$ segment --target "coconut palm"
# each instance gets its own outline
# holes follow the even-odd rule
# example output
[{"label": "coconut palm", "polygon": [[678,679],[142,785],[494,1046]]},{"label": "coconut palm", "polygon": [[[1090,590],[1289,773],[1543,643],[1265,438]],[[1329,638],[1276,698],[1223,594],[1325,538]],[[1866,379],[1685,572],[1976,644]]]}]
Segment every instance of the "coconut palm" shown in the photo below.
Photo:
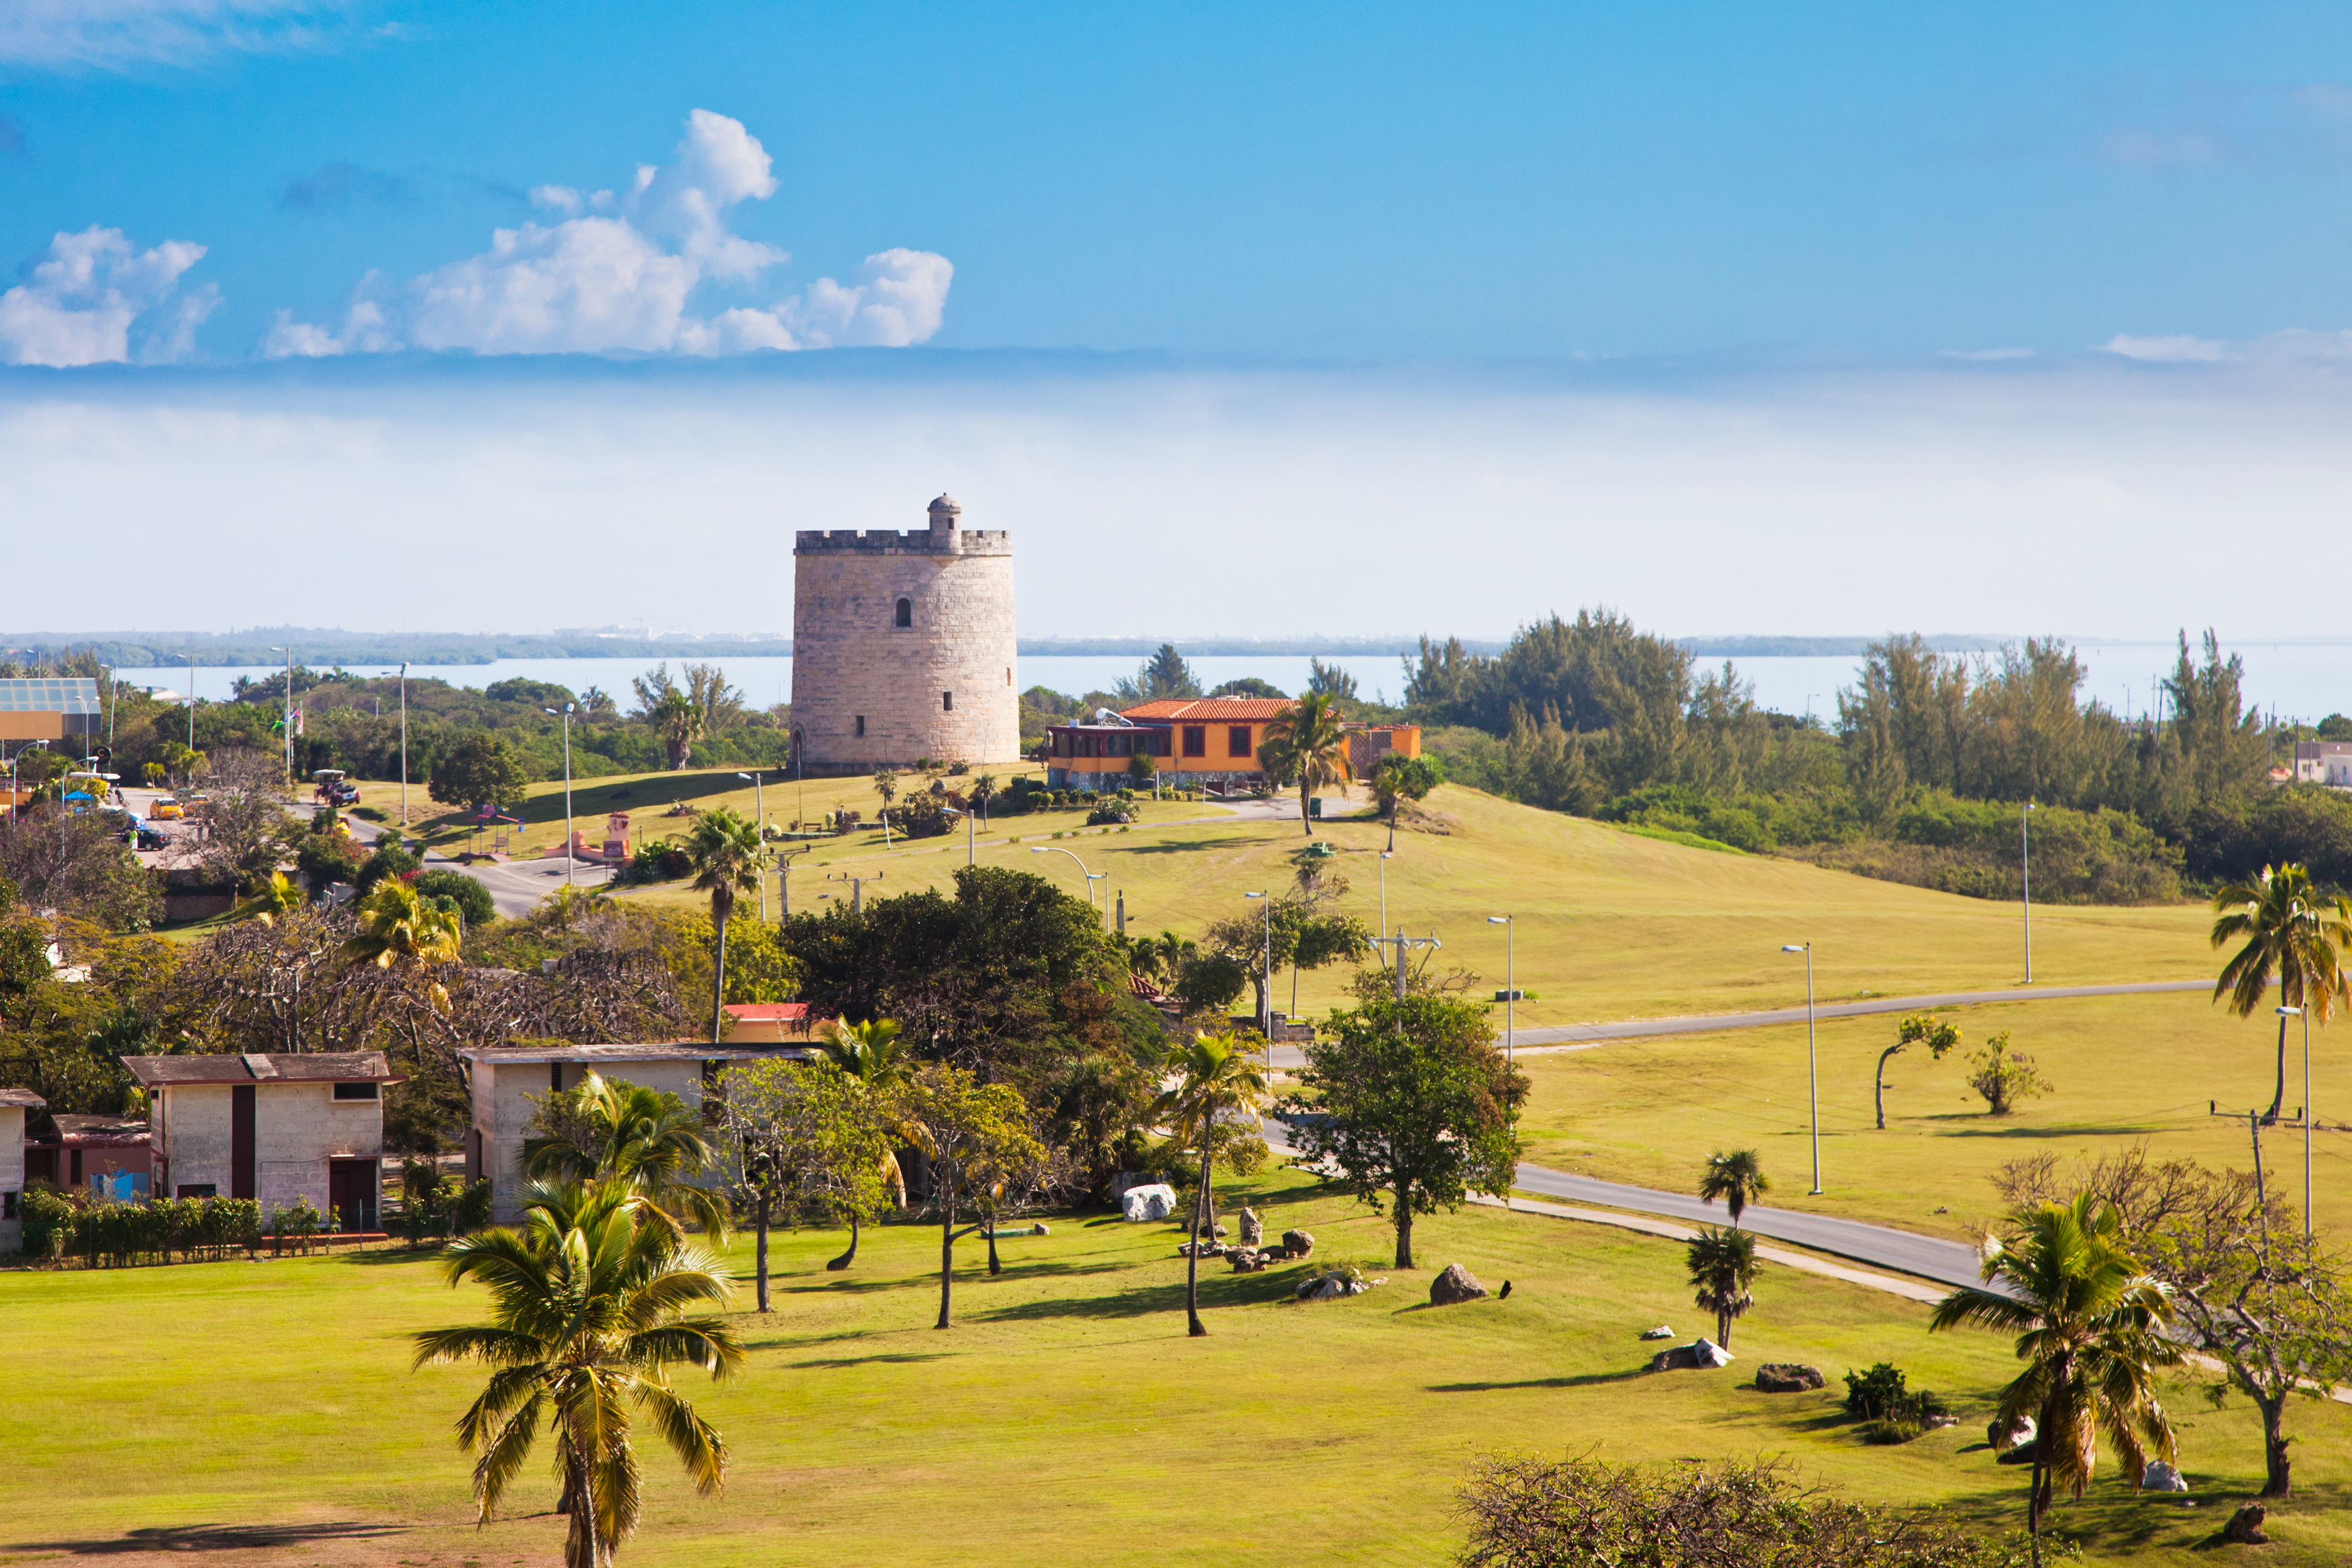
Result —
[{"label": "coconut palm", "polygon": [[1716,1315],[1717,1345],[1728,1349],[1733,1320],[1747,1313],[1753,1305],[1752,1284],[1760,1270],[1754,1235],[1735,1227],[1720,1229],[1705,1226],[1686,1247],[1688,1279],[1695,1289],[1695,1304]]},{"label": "coconut palm", "polygon": [[2030,1416],[2036,1428],[2028,1514],[2029,1533],[2037,1539],[2042,1512],[2062,1483],[2079,1500],[2093,1476],[2100,1431],[2115,1444],[2131,1478],[2142,1474],[2147,1443],[2168,1461],[2175,1456],[2175,1437],[2155,1392],[2156,1369],[2179,1363],[2182,1352],[2164,1336],[2170,1289],[2147,1273],[2125,1243],[2118,1214],[2086,1192],[2065,1205],[2053,1203],[2017,1216],[2014,1234],[1987,1243],[1982,1278],[2003,1289],[1962,1288],[1945,1299],[1931,1316],[1930,1331],[1970,1324],[2016,1332],[2015,1354],[2026,1368],[2001,1392],[2000,1423],[2013,1427]]},{"label": "coconut palm", "polygon": [[482,1523],[489,1521],[545,1424],[554,1429],[557,1464],[570,1508],[565,1568],[607,1568],[638,1521],[639,1470],[632,1438],[632,1412],[647,1416],[701,1493],[717,1490],[728,1459],[723,1438],[669,1384],[669,1368],[692,1365],[720,1378],[741,1364],[745,1352],[720,1316],[688,1316],[694,1304],[727,1302],[732,1289],[715,1258],[698,1248],[680,1248],[661,1227],[641,1225],[642,1201],[617,1184],[538,1191],[525,1230],[493,1229],[452,1244],[445,1268],[452,1284],[478,1279],[493,1293],[490,1323],[416,1333],[415,1366],[474,1361],[493,1368],[487,1386],[457,1423],[460,1448],[478,1456],[473,1488]]},{"label": "coconut palm", "polygon": [[[2311,1017],[2324,1024],[2336,1001],[2348,996],[2342,956],[2352,945],[2352,901],[2318,894],[2303,865],[2286,863],[2274,869],[2266,865],[2255,884],[2226,886],[2215,894],[2212,905],[2218,916],[2210,937],[2214,948],[2242,939],[2244,943],[2223,968],[2212,994],[2240,1017],[2250,1017],[2265,1004],[2274,978],[2284,1005],[2308,1008]],[[2285,1082],[2286,1016],[2280,1015],[2274,1099],[2263,1121],[2274,1124],[2282,1110]]]},{"label": "coconut palm", "polygon": [[[817,1045],[824,1058],[846,1075],[858,1080],[870,1094],[886,1097],[911,1078],[918,1064],[900,1038],[900,1026],[892,1019],[875,1019],[856,1025],[834,1018],[818,1031]],[[886,1150],[879,1163],[884,1183],[894,1194],[897,1206],[905,1207],[907,1188],[903,1168],[896,1153]],[[844,1271],[853,1265],[860,1244],[861,1218],[854,1208],[849,1215],[851,1235],[847,1250],[826,1264],[829,1271]],[[903,1128],[891,1127],[893,1136],[908,1137]]]},{"label": "coconut palm", "polygon": [[559,1183],[593,1181],[614,1184],[645,1202],[648,1221],[682,1242],[683,1233],[673,1216],[681,1211],[714,1237],[726,1235],[726,1210],[709,1189],[689,1179],[716,1163],[700,1118],[675,1097],[644,1086],[607,1079],[591,1070],[580,1084],[562,1093],[553,1106],[555,1127],[523,1142],[524,1174],[532,1181]]},{"label": "coconut palm", "polygon": [[1160,1096],[1153,1108],[1154,1119],[1167,1123],[1178,1146],[1197,1148],[1202,1158],[1192,1233],[1192,1246],[1188,1260],[1187,1296],[1188,1332],[1192,1337],[1206,1336],[1198,1310],[1197,1281],[1199,1244],[1214,1230],[1211,1194],[1213,1152],[1222,1123],[1256,1113],[1268,1096],[1268,1086],[1244,1038],[1233,1030],[1202,1035],[1171,1047],[1163,1066],[1178,1081]]},{"label": "coconut palm", "polygon": [[1270,779],[1286,773],[1298,786],[1302,824],[1309,837],[1314,832],[1307,802],[1316,789],[1345,782],[1350,775],[1347,737],[1335,698],[1328,693],[1309,692],[1268,725],[1263,742],[1262,760]]},{"label": "coconut palm", "polygon": [[400,961],[428,964],[455,961],[459,955],[458,917],[418,894],[412,886],[397,878],[385,878],[358,904],[359,930],[344,943],[343,953],[355,962],[371,962],[386,970]]},{"label": "coconut palm", "polygon": [[692,889],[709,893],[716,944],[711,1042],[719,1043],[723,1030],[723,999],[727,951],[727,926],[738,892],[758,892],[766,854],[757,825],[724,807],[698,816],[683,847],[695,875]]},{"label": "coconut palm", "polygon": [[1747,1205],[1756,1197],[1770,1190],[1769,1181],[1761,1172],[1759,1155],[1750,1149],[1726,1153],[1719,1151],[1710,1155],[1701,1173],[1697,1193],[1703,1202],[1724,1201],[1733,1227],[1737,1228]]},{"label": "coconut palm", "polygon": [[967,797],[980,808],[982,826],[985,826],[988,823],[987,808],[989,801],[1000,791],[998,782],[992,774],[983,773],[973,777],[967,790]]},{"label": "coconut palm", "polygon": [[692,743],[702,737],[706,726],[703,710],[685,689],[672,686],[664,691],[646,713],[665,748],[670,770],[682,769],[690,757]]}]

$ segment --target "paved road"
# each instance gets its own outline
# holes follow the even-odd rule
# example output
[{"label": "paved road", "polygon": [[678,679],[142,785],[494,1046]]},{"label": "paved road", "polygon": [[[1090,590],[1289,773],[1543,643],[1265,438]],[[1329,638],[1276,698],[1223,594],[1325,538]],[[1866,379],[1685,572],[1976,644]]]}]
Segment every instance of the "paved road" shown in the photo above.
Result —
[{"label": "paved road", "polygon": [[[1630,1020],[1613,1023],[1521,1028],[1515,1031],[1516,1050],[1541,1054],[1585,1048],[1619,1040],[1696,1034],[1805,1022],[1808,1010],[1801,1006],[1749,1012]],[[2111,995],[2210,990],[2209,981],[2189,980],[2075,986],[2044,986],[1890,997],[1819,1005],[1813,1011],[1818,1021],[1975,1004],[2022,1002]],[[1276,1068],[1303,1067],[1304,1052],[1297,1047],[1276,1047],[1272,1058]]]}]

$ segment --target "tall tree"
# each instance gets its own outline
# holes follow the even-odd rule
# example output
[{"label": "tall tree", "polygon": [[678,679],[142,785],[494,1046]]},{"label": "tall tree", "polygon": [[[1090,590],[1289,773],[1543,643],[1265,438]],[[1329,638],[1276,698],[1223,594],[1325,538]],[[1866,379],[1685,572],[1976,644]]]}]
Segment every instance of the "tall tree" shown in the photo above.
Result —
[{"label": "tall tree", "polygon": [[692,1179],[717,1163],[702,1119],[676,1095],[604,1077],[592,1070],[578,1086],[542,1096],[523,1146],[524,1173],[530,1180],[545,1183],[601,1182],[644,1200],[643,1222],[670,1230],[674,1241],[682,1244],[684,1234],[675,1216],[683,1213],[714,1237],[723,1237],[728,1228],[726,1213],[710,1189]]},{"label": "tall tree", "polygon": [[986,1085],[964,1069],[935,1064],[924,1068],[896,1092],[898,1127],[927,1159],[932,1180],[931,1200],[940,1221],[940,1294],[937,1330],[952,1327],[953,1244],[987,1225],[985,1215],[959,1230],[961,1214],[973,1209],[973,1188],[1014,1167],[1044,1162],[1049,1152],[1030,1130],[1027,1107],[1017,1090],[1006,1084]]},{"label": "tall tree", "polygon": [[1270,783],[1284,777],[1297,784],[1303,829],[1311,837],[1314,829],[1308,803],[1315,791],[1349,778],[1349,760],[1344,723],[1335,698],[1328,692],[1311,691],[1299,699],[1266,727],[1261,749],[1261,761]]},{"label": "tall tree", "polygon": [[1381,756],[1373,766],[1370,782],[1381,814],[1389,825],[1388,849],[1394,851],[1397,822],[1403,802],[1423,800],[1444,779],[1442,765],[1433,757],[1408,757],[1401,752],[1390,752]]},{"label": "tall tree", "polygon": [[1123,707],[1132,707],[1155,700],[1201,698],[1202,690],[1192,669],[1172,644],[1163,643],[1139,668],[1135,678],[1116,682],[1116,700]]},{"label": "tall tree", "polygon": [[711,1039],[717,1045],[723,1036],[723,1003],[727,952],[727,927],[738,894],[758,891],[766,855],[759,826],[723,807],[698,816],[684,847],[694,874],[693,889],[709,892],[715,936],[716,969],[712,993]]},{"label": "tall tree", "polygon": [[850,1223],[854,1237],[859,1222],[874,1217],[889,1199],[884,1163],[895,1175],[884,1097],[830,1061],[806,1063],[772,1058],[731,1066],[722,1076],[720,1089],[728,1180],[754,1217],[757,1309],[769,1311],[769,1230],[775,1216]]},{"label": "tall tree", "polygon": [[1434,995],[1410,995],[1400,1001],[1374,995],[1351,1012],[1335,1013],[1327,1037],[1307,1047],[1306,1095],[1283,1101],[1295,1144],[1308,1162],[1330,1161],[1345,1184],[1377,1214],[1389,1205],[1395,1228],[1395,1268],[1412,1268],[1412,1232],[1413,1216],[1457,1206],[1471,1191],[1502,1196],[1513,1186],[1519,1151],[1513,1113],[1529,1087],[1495,1048],[1486,1007]]},{"label": "tall tree", "polygon": [[503,740],[494,734],[478,733],[468,736],[434,763],[427,792],[432,801],[459,806],[489,805],[499,812],[509,811],[520,805],[527,795],[528,777],[520,754]]},{"label": "tall tree", "polygon": [[2156,1394],[2156,1372],[2179,1362],[2182,1352],[2166,1334],[2171,1289],[2147,1272],[2126,1243],[2116,1208],[2086,1192],[2066,1204],[2050,1203],[2014,1217],[2010,1234],[1988,1241],[1982,1269],[1984,1279],[2003,1289],[1959,1288],[1937,1305],[1930,1320],[1931,1332],[1970,1324],[2016,1332],[2015,1352],[2025,1368],[2001,1393],[1998,1416],[2012,1426],[2031,1417],[2037,1430],[2029,1491],[2028,1531],[2038,1542],[2044,1510],[2060,1484],[2079,1500],[2093,1476],[2102,1431],[2121,1453],[2126,1473],[2137,1479],[2144,1467],[2146,1444],[2169,1461],[2175,1455],[2175,1437]]},{"label": "tall tree", "polygon": [[1199,1152],[1200,1168],[1188,1256],[1186,1306],[1189,1335],[1202,1338],[1207,1331],[1198,1314],[1198,1257],[1204,1237],[1213,1234],[1212,1195],[1213,1156],[1222,1128],[1254,1118],[1267,1098],[1267,1083],[1241,1037],[1231,1031],[1196,1036],[1170,1048],[1164,1069],[1176,1079],[1153,1107],[1155,1117],[1169,1126],[1176,1144]]},{"label": "tall tree", "polygon": [[728,1458],[723,1437],[671,1387],[669,1369],[684,1364],[721,1378],[742,1364],[746,1353],[722,1317],[688,1315],[698,1303],[725,1304],[732,1290],[716,1258],[698,1248],[680,1248],[665,1230],[639,1224],[640,1201],[616,1184],[541,1194],[524,1232],[502,1227],[461,1239],[450,1247],[445,1270],[452,1285],[478,1279],[491,1291],[491,1321],[485,1325],[427,1331],[414,1335],[416,1366],[473,1361],[493,1368],[488,1384],[457,1424],[460,1447],[478,1456],[473,1488],[481,1522],[487,1525],[529,1456],[542,1425],[553,1427],[566,1497],[573,1500],[564,1557],[566,1568],[610,1568],[619,1545],[634,1532],[639,1515],[639,1468],[632,1439],[631,1407],[649,1419],[698,1491],[708,1496],[722,1484]]},{"label": "tall tree", "polygon": [[1877,1130],[1885,1130],[1884,1072],[1888,1060],[1915,1044],[1926,1046],[1934,1059],[1939,1060],[1960,1044],[1961,1037],[1958,1027],[1947,1020],[1937,1020],[1929,1013],[1908,1014],[1899,1022],[1896,1041],[1884,1050],[1878,1059],[1874,1075],[1874,1102]]},{"label": "tall tree", "polygon": [[[899,1131],[889,1120],[892,1093],[909,1079],[918,1066],[902,1039],[898,1021],[883,1017],[853,1024],[837,1018],[818,1032],[816,1044],[828,1062],[862,1086],[876,1110],[896,1136]],[[907,1199],[907,1180],[897,1153],[886,1144],[876,1163],[876,1176],[902,1206]],[[859,1246],[862,1214],[855,1207],[846,1211],[851,1233],[847,1249],[826,1265],[829,1271],[844,1271],[854,1264]]]},{"label": "tall tree", "polygon": [[1695,1304],[1715,1315],[1717,1325],[1717,1345],[1728,1349],[1733,1321],[1748,1311],[1753,1304],[1752,1285],[1761,1267],[1757,1258],[1754,1236],[1736,1226],[1727,1228],[1703,1227],[1686,1247],[1686,1263],[1689,1280],[1695,1290]]},{"label": "tall tree", "polygon": [[[2213,994],[2240,1017],[2249,1017],[2268,1002],[2270,987],[2276,981],[2284,1005],[2307,1008],[2313,1019],[2324,1023],[2347,991],[2342,956],[2352,944],[2352,900],[2323,896],[2313,887],[2305,867],[2289,862],[2274,869],[2266,865],[2255,884],[2225,886],[2213,896],[2216,919],[2210,936],[2213,948],[2242,941],[2218,977]],[[2274,1096],[2264,1121],[2274,1124],[2282,1111],[2285,1082],[2286,1016],[2280,1015]]]},{"label": "tall tree", "polygon": [[1724,1202],[1733,1227],[1737,1227],[1749,1202],[1770,1189],[1770,1184],[1762,1172],[1759,1154],[1751,1149],[1727,1152],[1719,1151],[1710,1155],[1702,1170],[1697,1194],[1704,1203]]}]

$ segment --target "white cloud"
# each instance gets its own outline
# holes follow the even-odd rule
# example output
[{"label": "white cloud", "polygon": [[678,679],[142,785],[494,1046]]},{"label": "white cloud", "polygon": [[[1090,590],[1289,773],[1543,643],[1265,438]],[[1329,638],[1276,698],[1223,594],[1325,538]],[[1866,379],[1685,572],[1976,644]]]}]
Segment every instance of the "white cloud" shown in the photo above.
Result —
[{"label": "white cloud", "polygon": [[771,305],[733,307],[708,320],[690,312],[690,296],[707,281],[748,285],[789,258],[785,251],[732,232],[728,215],[744,200],[765,200],[777,190],[771,156],[740,121],[698,108],[670,166],[640,165],[625,195],[548,184],[531,189],[531,202],[562,219],[495,230],[490,249],[417,277],[389,296],[362,300],[372,315],[336,332],[282,313],[263,346],[269,357],[366,352],[402,346],[490,353],[628,352],[708,354],[840,346],[903,346],[926,341],[940,330],[953,268],[945,257],[898,247],[868,257],[859,279],[846,285],[827,278]]},{"label": "white cloud", "polygon": [[133,328],[142,327],[136,357],[142,363],[166,363],[185,357],[193,351],[194,330],[221,302],[211,284],[181,294],[179,279],[206,253],[205,246],[173,239],[143,252],[135,251],[121,230],[94,226],[78,234],[58,233],[27,280],[0,295],[0,363],[57,366],[131,361]]},{"label": "white cloud", "polygon": [[2138,337],[2119,333],[2097,350],[2140,361],[2165,363],[2213,363],[2227,357],[2230,351],[2221,342],[2186,335]]},{"label": "white cloud", "polygon": [[58,68],[118,68],[139,63],[181,64],[222,50],[270,51],[318,47],[333,26],[334,0],[9,0],[0,6],[0,62]]}]

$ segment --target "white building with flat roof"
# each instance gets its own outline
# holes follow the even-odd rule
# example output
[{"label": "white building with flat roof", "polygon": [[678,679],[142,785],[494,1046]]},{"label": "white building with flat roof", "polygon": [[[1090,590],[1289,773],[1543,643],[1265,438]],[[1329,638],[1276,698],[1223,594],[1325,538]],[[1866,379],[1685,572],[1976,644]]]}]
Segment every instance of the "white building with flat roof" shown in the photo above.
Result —
[{"label": "white building with flat roof", "polygon": [[399,1079],[381,1052],[126,1056],[120,1058],[150,1094],[152,1191],[156,1196],[255,1199],[266,1217],[305,1198],[346,1235],[380,1230],[383,1091]]},{"label": "white building with flat roof", "polygon": [[649,1044],[555,1045],[469,1049],[459,1052],[467,1068],[472,1114],[466,1149],[466,1179],[491,1181],[493,1219],[503,1225],[519,1218],[526,1181],[522,1168],[522,1151],[536,1108],[532,1097],[577,1087],[591,1073],[677,1096],[691,1110],[702,1108],[709,1087],[724,1068],[738,1062],[772,1058],[807,1059],[814,1054],[809,1047],[756,1041],[739,1043],[676,1042]]},{"label": "white building with flat roof", "polygon": [[2317,784],[2336,788],[2352,789],[2352,742],[2341,741],[2296,742],[2294,752],[2294,782]]}]

